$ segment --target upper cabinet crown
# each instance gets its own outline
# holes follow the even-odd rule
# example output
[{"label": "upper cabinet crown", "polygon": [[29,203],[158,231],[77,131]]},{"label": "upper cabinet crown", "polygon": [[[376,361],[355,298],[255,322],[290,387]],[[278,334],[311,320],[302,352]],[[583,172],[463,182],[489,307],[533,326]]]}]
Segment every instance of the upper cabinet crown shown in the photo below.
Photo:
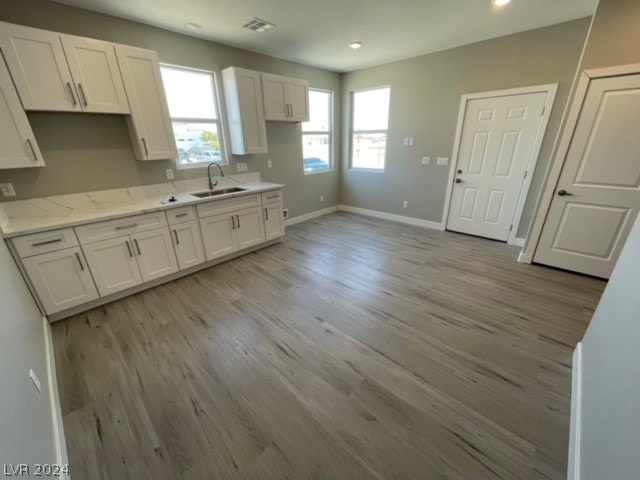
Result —
[{"label": "upper cabinet crown", "polygon": [[129,106],[115,55],[114,45],[106,42],[0,22],[0,46],[10,71],[21,101],[26,110],[64,111],[84,111],[88,112],[125,114],[129,113]]},{"label": "upper cabinet crown", "polygon": [[309,108],[308,97],[309,85],[306,80],[293,79],[281,76],[263,73],[262,76],[262,84],[264,99],[265,120],[296,122],[303,122],[309,120]]}]

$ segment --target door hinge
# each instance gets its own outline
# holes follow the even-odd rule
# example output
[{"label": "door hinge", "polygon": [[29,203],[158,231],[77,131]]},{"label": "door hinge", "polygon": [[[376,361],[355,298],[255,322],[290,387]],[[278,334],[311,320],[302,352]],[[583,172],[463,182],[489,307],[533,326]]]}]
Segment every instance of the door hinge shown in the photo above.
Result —
[{"label": "door hinge", "polygon": [[526,170],[524,174],[523,179],[526,179],[528,174],[528,170]]}]

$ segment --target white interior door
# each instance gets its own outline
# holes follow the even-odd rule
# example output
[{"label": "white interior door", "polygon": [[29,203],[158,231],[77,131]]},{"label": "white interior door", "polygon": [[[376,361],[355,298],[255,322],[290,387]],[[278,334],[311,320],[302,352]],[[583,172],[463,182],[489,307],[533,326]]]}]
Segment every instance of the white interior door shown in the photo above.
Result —
[{"label": "white interior door", "polygon": [[507,240],[513,225],[514,218],[528,168],[537,155],[539,145],[538,136],[543,134],[543,115],[549,92],[543,91],[533,93],[519,94],[470,99],[466,104],[458,154],[458,158],[446,229],[503,241]]},{"label": "white interior door", "polygon": [[590,82],[558,184],[541,236],[534,258],[536,262],[596,276],[608,278],[617,259],[640,207],[640,75],[595,79]]}]

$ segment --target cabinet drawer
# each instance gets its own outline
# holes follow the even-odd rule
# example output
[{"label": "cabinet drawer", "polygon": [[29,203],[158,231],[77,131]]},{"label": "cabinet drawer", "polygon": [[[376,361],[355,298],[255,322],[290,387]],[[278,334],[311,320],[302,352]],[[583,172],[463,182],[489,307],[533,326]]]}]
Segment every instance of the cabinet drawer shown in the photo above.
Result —
[{"label": "cabinet drawer", "polygon": [[44,232],[18,237],[12,239],[14,245],[20,257],[24,258],[39,254],[51,252],[77,246],[78,242],[77,238],[72,228],[55,230]]},{"label": "cabinet drawer", "polygon": [[198,215],[200,218],[204,218],[246,208],[253,207],[262,205],[259,193],[254,195],[248,195],[230,199],[213,201],[197,205]]},{"label": "cabinet drawer", "polygon": [[81,244],[85,244],[149,230],[165,226],[167,225],[167,219],[163,211],[133,216],[107,221],[80,226],[75,229]]},{"label": "cabinet drawer", "polygon": [[175,208],[166,211],[167,218],[169,225],[179,224],[192,221],[197,220],[196,210],[194,206],[187,206],[185,207]]},{"label": "cabinet drawer", "polygon": [[272,203],[281,202],[282,200],[282,190],[277,190],[275,191],[271,191],[262,193],[262,204],[264,205]]}]

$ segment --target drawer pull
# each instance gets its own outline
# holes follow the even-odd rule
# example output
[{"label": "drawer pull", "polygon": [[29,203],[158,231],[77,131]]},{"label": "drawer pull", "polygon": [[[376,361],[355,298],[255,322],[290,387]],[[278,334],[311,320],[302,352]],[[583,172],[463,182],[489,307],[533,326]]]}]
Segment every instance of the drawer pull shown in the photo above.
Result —
[{"label": "drawer pull", "polygon": [[82,272],[83,271],[85,270],[85,269],[82,261],[80,256],[78,252],[75,252],[75,256],[76,256],[78,262]]},{"label": "drawer pull", "polygon": [[265,198],[270,199],[275,199],[279,197],[279,195],[277,194],[275,195],[268,196]]},{"label": "drawer pull", "polygon": [[133,239],[137,252],[137,253],[140,257],[141,253],[141,252],[137,239]]},{"label": "drawer pull", "polygon": [[133,252],[132,252],[130,244],[128,240],[125,241],[129,254],[130,257],[133,258]]},{"label": "drawer pull", "polygon": [[265,218],[266,216],[265,220],[267,221],[269,220],[268,209],[266,208],[264,209],[265,213]]},{"label": "drawer pull", "polygon": [[34,243],[33,242],[32,247],[35,247],[42,246],[55,243],[62,242],[63,239],[62,238],[58,238],[56,239],[50,240]]},{"label": "drawer pull", "polygon": [[145,156],[149,156],[149,152],[146,141],[144,137],[141,137],[141,141],[142,141],[145,153]]},{"label": "drawer pull", "polygon": [[239,215],[236,215],[237,221],[237,227],[240,228],[241,228]]},{"label": "drawer pull", "polygon": [[38,161],[38,157],[37,156],[32,142],[31,139],[26,139],[27,143],[30,148],[31,152],[33,156],[33,160],[37,162]]},{"label": "drawer pull", "polygon": [[177,214],[176,213],[175,218],[179,218],[184,217],[188,215],[188,213],[179,213],[181,214]]},{"label": "drawer pull", "polygon": [[176,244],[177,245],[181,244],[180,243],[178,234],[176,229],[173,230],[175,236]]},{"label": "drawer pull", "polygon": [[119,226],[117,226],[115,228],[116,230],[120,230],[137,227],[137,223],[132,224]]}]

